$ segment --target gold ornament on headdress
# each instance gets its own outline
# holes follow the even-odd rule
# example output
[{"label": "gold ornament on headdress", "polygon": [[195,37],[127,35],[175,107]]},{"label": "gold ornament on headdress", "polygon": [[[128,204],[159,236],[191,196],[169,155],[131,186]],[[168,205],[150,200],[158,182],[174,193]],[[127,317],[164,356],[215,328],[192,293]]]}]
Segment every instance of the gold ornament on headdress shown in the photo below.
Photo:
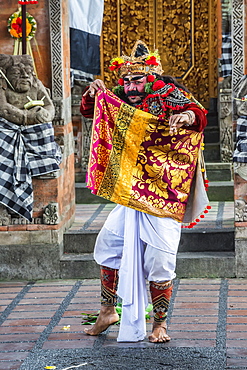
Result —
[{"label": "gold ornament on headdress", "polygon": [[162,75],[163,71],[158,50],[155,50],[152,54],[149,50],[146,44],[138,39],[133,48],[130,56],[123,55],[123,56],[112,59],[109,66],[110,70],[119,70],[121,78],[127,75],[144,74],[150,74],[154,73],[157,74]]}]

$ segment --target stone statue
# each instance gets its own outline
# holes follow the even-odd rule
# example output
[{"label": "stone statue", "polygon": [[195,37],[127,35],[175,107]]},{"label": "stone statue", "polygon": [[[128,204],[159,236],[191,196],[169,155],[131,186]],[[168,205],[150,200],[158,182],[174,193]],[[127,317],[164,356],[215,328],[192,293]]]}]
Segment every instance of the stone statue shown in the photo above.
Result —
[{"label": "stone statue", "polygon": [[[45,88],[41,81],[35,76],[32,58],[28,55],[20,55],[16,56],[0,54],[0,180],[0,192],[1,196],[0,203],[0,225],[6,225],[6,223],[14,221],[16,217],[9,219],[8,214],[19,215],[28,222],[33,222],[32,214],[33,210],[33,194],[32,177],[45,175],[59,170],[59,165],[62,159],[60,148],[54,140],[54,131],[52,123],[55,113],[55,109],[49,94],[49,90]],[[3,206],[7,207],[8,211],[6,213]],[[52,222],[54,222],[54,216],[53,214]]]},{"label": "stone statue", "polygon": [[35,75],[31,56],[27,55],[20,55],[14,56],[10,55],[0,54],[0,117],[18,125],[30,125],[48,122],[51,122],[54,117],[55,111],[52,101],[49,94],[49,91]]}]

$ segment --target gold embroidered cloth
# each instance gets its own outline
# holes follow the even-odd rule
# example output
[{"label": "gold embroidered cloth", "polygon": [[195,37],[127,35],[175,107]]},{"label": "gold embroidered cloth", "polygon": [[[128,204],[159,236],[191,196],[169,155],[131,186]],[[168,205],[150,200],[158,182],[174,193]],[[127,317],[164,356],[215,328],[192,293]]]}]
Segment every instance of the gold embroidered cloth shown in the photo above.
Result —
[{"label": "gold embroidered cloth", "polygon": [[169,217],[182,222],[196,166],[203,133],[181,128],[177,135],[169,136],[169,130],[168,119],[159,122],[157,117],[129,106],[107,89],[106,93],[102,92],[98,93],[94,117],[92,137],[87,184],[93,194],[97,195],[116,203],[153,215],[161,217]]}]

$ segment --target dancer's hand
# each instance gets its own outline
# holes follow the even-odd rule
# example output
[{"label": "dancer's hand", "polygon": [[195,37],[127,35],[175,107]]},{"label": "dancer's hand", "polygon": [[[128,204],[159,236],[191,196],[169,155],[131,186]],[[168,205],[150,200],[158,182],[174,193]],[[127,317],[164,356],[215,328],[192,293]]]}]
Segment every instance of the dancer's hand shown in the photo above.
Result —
[{"label": "dancer's hand", "polygon": [[169,130],[170,135],[178,134],[177,133],[178,129],[182,127],[184,125],[191,126],[193,123],[195,119],[195,115],[193,111],[188,111],[190,112],[184,112],[179,114],[175,114],[171,116],[170,116],[169,120],[170,132]]},{"label": "dancer's hand", "polygon": [[103,81],[99,79],[96,79],[96,80],[92,82],[87,90],[83,95],[83,96],[87,96],[88,95],[92,98],[94,98],[98,90],[103,90],[104,93],[106,91],[106,87]]}]

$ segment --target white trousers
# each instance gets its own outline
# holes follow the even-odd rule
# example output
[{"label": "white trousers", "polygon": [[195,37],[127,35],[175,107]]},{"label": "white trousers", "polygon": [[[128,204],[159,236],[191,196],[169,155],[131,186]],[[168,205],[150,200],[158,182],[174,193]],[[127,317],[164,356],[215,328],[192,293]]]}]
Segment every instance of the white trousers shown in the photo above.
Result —
[{"label": "white trousers", "polygon": [[181,224],[169,218],[159,218],[128,208],[118,205],[109,215],[97,239],[95,249],[95,259],[98,264],[119,270],[119,281],[117,294],[122,298],[122,314],[119,332],[117,340],[120,342],[127,341],[133,342],[145,339],[146,333],[145,309],[148,304],[145,277],[150,281],[160,282],[170,280],[175,277],[176,255],[181,233]]},{"label": "white trousers", "polygon": [[[181,234],[181,223],[169,218],[160,218],[137,211],[128,209],[128,211],[136,213],[141,220],[140,225],[140,233],[142,256],[144,272],[145,276],[149,281],[160,282],[171,280],[175,278],[176,256]],[[95,246],[94,255],[96,262],[100,265],[106,266],[115,269],[120,269],[123,252],[125,227],[128,229],[128,225],[125,225],[126,212],[127,208],[118,204],[109,215],[97,238]]]}]

